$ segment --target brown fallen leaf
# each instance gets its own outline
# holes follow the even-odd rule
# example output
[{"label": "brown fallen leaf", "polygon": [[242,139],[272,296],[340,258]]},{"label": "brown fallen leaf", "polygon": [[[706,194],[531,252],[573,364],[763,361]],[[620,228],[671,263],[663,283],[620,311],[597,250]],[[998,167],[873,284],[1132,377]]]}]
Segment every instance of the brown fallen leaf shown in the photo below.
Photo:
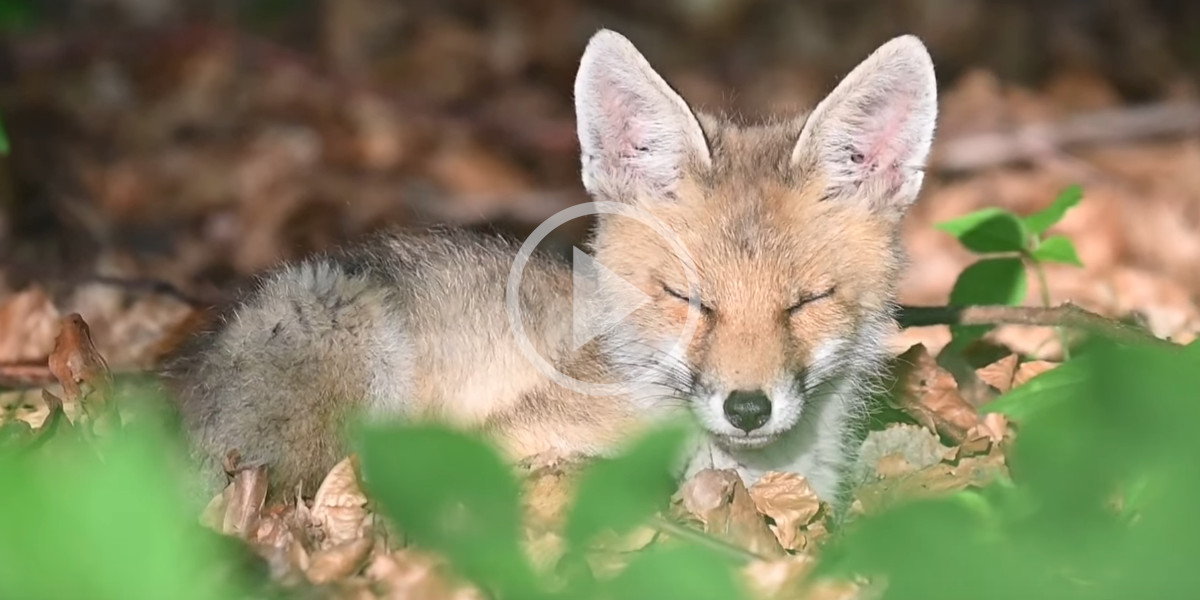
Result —
[{"label": "brown fallen leaf", "polygon": [[797,550],[804,549],[809,541],[804,534],[804,529],[822,513],[822,503],[805,478],[794,473],[770,472],[763,475],[748,491],[758,511],[772,519],[774,523],[771,527],[781,546],[788,550]]},{"label": "brown fallen leaf", "polygon": [[48,359],[49,368],[63,387],[65,401],[74,403],[92,420],[94,425],[102,429],[119,425],[119,417],[115,413],[115,406],[111,406],[109,395],[113,381],[106,362],[96,349],[88,325],[78,313],[73,313],[61,319],[61,329],[55,340],[55,346]]},{"label": "brown fallen leaf", "polygon": [[683,509],[703,523],[706,532],[731,542],[761,556],[774,557],[783,556],[785,552],[759,512],[739,475],[733,470],[703,469],[683,484],[677,496]]},{"label": "brown fallen leaf", "polygon": [[859,484],[876,481],[882,478],[897,476],[931,466],[953,457],[954,449],[943,445],[936,434],[923,426],[905,423],[892,423],[882,430],[869,432],[861,447],[855,467],[855,482]]},{"label": "brown fallen leaf", "polygon": [[60,315],[49,295],[39,286],[33,286],[23,291],[9,296],[0,304],[0,363],[15,363],[44,360],[54,347],[54,338],[60,327]]},{"label": "brown fallen leaf", "polygon": [[358,571],[365,565],[375,541],[370,538],[359,538],[346,541],[323,549],[311,554],[305,574],[310,582],[319,585],[348,577]]},{"label": "brown fallen leaf", "polygon": [[478,589],[456,581],[446,573],[441,560],[413,549],[404,550],[376,555],[366,569],[366,576],[377,584],[380,600],[406,600],[410,599],[433,600],[481,600],[485,597]]},{"label": "brown fallen leaf", "polygon": [[1019,356],[1015,354],[1010,354],[975,371],[978,378],[999,392],[1006,393],[1012,388],[1019,362]]},{"label": "brown fallen leaf", "polygon": [[548,531],[560,529],[564,523],[567,512],[571,504],[578,475],[581,471],[584,464],[582,457],[568,457],[546,454],[539,454],[522,460],[518,466],[523,472],[522,482],[523,490],[522,499],[526,521],[529,527],[538,531]]},{"label": "brown fallen leaf", "polygon": [[363,526],[367,513],[367,499],[359,484],[357,461],[355,456],[351,455],[333,467],[319,486],[315,494],[311,508],[311,518],[323,528],[325,536],[321,547],[336,546],[363,537]]},{"label": "brown fallen leaf", "polygon": [[248,467],[240,467],[222,493],[224,497],[224,512],[220,528],[222,533],[248,539],[257,532],[258,523],[267,493],[268,485],[268,475],[266,466],[259,465]]},{"label": "brown fallen leaf", "polygon": [[954,455],[955,460],[971,456],[976,456],[989,453],[996,445],[1001,443],[1009,433],[1007,417],[999,413],[986,413],[980,423],[968,430],[966,438],[959,446],[955,448]]},{"label": "brown fallen leaf", "polygon": [[1023,385],[1033,378],[1060,365],[1061,363],[1051,361],[1036,360],[1023,363],[1019,366],[1014,376],[1013,387],[1017,387]]},{"label": "brown fallen leaf", "polygon": [[982,487],[1007,472],[1004,455],[995,448],[987,455],[963,458],[955,464],[944,462],[902,476],[875,481],[859,487],[855,492],[856,501],[852,513],[873,514],[902,501],[939,496],[970,487]]},{"label": "brown fallen leaf", "polygon": [[741,573],[752,593],[752,597],[769,599],[784,598],[796,598],[804,584],[816,565],[816,559],[810,554],[797,554],[776,560],[751,562],[741,569]]},{"label": "brown fallen leaf", "polygon": [[919,470],[919,467],[910,462],[902,453],[896,453],[885,455],[879,459],[875,471],[878,478],[894,478],[909,474]]},{"label": "brown fallen leaf", "polygon": [[895,407],[903,411],[923,425],[957,443],[961,443],[970,429],[979,422],[976,411],[959,393],[958,384],[952,375],[940,367],[923,345],[917,343],[896,360],[896,392],[891,399]]}]

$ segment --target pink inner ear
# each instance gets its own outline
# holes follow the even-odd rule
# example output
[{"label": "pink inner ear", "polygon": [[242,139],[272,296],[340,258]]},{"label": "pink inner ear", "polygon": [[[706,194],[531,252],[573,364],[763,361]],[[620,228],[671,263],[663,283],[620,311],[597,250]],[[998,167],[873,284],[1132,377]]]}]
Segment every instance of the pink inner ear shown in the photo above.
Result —
[{"label": "pink inner ear", "polygon": [[911,115],[912,99],[908,97],[903,97],[894,101],[886,103],[873,115],[869,116],[864,133],[867,143],[862,164],[864,177],[876,176],[882,178],[888,189],[898,187],[903,181],[902,165],[911,149],[906,147],[908,141],[904,131]]},{"label": "pink inner ear", "polygon": [[637,118],[638,111],[641,107],[636,97],[621,90],[618,83],[610,80],[605,82],[601,96],[601,108],[603,115],[601,122],[607,125],[601,127],[600,136],[601,149],[606,159],[613,161],[637,156],[639,147],[643,146],[646,133],[643,126]]}]

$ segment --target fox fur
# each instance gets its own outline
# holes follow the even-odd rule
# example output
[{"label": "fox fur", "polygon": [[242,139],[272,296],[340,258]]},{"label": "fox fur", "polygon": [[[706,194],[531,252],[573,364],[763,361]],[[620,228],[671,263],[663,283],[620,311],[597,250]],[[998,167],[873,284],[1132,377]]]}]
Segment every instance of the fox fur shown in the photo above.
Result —
[{"label": "fox fur", "polygon": [[[664,419],[693,417],[705,432],[687,469],[734,468],[750,483],[768,470],[798,471],[826,500],[840,499],[855,428],[885,357],[885,340],[893,329],[896,286],[904,261],[899,235],[900,220],[918,196],[936,122],[936,86],[932,62],[922,43],[910,35],[893,39],[868,56],[809,114],[750,126],[692,110],[625,37],[607,30],[592,37],[583,55],[574,88],[584,187],[594,200],[637,208],[667,226],[691,257],[693,276],[680,266],[675,248],[641,221],[601,214],[588,244],[592,256],[626,285],[598,285],[597,300],[603,306],[638,306],[629,315],[596,328],[603,333],[579,347],[572,340],[573,271],[564,261],[535,251],[525,268],[518,292],[526,338],[557,371],[580,381],[625,383],[622,394],[594,395],[561,386],[523,355],[506,312],[506,284],[520,245],[515,240],[447,228],[393,231],[347,248],[277,268],[226,310],[216,325],[187,343],[167,371],[192,445],[213,487],[222,484],[221,459],[233,448],[247,461],[267,463],[276,490],[312,489],[346,450],[345,427],[357,417],[432,420],[489,432],[514,460],[541,452],[604,456],[635,431]],[[690,319],[695,331],[679,343],[680,326]],[[750,405],[754,424],[733,417]],[[731,408],[734,397],[751,403]]]}]

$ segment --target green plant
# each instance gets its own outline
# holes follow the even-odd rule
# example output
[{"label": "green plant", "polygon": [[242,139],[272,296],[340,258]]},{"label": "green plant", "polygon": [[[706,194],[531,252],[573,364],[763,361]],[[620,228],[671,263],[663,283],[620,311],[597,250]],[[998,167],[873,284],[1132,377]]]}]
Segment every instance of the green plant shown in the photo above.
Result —
[{"label": "green plant", "polygon": [[1200,455],[1192,430],[1200,416],[1194,393],[1200,388],[1200,344],[1181,350],[1122,346],[1103,340],[1093,340],[1068,362],[1004,396],[988,408],[1019,418],[1020,427],[1010,459],[1015,481],[934,501],[916,502],[859,522],[827,552],[822,568],[826,574],[867,574],[886,584],[888,599],[1015,598],[1077,599],[1090,598],[1189,598],[1200,583],[1200,573],[1188,565],[1200,554],[1200,523],[1195,519],[1193,505],[1200,488]]},{"label": "green plant", "polygon": [[185,494],[181,457],[163,429],[149,420],[122,430],[119,435],[97,438],[75,428],[60,413],[52,426],[36,432],[9,423],[0,432],[0,597],[17,599],[85,598],[133,600],[170,598],[208,600],[241,597],[239,577],[214,577],[214,573],[232,573],[222,566],[221,539],[201,528],[196,517],[199,509]]},{"label": "green plant", "polygon": [[[714,550],[686,543],[643,552],[615,579],[600,582],[566,572],[566,582],[550,587],[544,574],[536,574],[520,548],[518,484],[495,451],[478,438],[440,426],[371,426],[362,431],[360,451],[365,481],[385,512],[415,543],[443,554],[464,575],[503,598],[687,598],[727,600],[743,596],[732,571],[732,564]],[[582,554],[602,531],[625,532],[642,523],[666,504],[675,487],[670,467],[678,460],[686,432],[680,429],[662,429],[633,442],[622,456],[593,463],[581,474],[575,501],[568,515],[565,530],[567,552],[564,563],[582,560]],[[422,457],[437,456],[437,460],[399,460],[395,457]]]},{"label": "green plant", "polygon": [[[1027,268],[1032,270],[1039,281],[1043,305],[1050,305],[1049,289],[1044,267],[1045,263],[1060,263],[1083,266],[1071,240],[1061,235],[1045,235],[1048,230],[1062,219],[1069,210],[1080,202],[1083,190],[1077,185],[1064,189],[1049,207],[1037,213],[1023,217],[1001,208],[988,208],[936,225],[938,229],[952,234],[969,250],[982,257],[960,273],[950,295],[950,304],[954,306],[989,305],[1019,305],[1024,302],[1028,291]],[[972,325],[952,327],[955,348],[961,348],[988,332],[989,326]]]}]

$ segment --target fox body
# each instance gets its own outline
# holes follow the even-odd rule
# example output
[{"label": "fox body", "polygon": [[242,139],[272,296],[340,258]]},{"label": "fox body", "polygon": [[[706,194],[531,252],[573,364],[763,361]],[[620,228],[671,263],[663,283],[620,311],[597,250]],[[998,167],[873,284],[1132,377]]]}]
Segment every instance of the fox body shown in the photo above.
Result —
[{"label": "fox body", "polygon": [[750,482],[769,469],[799,472],[828,500],[838,499],[854,433],[867,393],[885,359],[885,341],[893,325],[895,286],[903,264],[898,224],[920,189],[937,113],[933,63],[919,40],[906,36],[887,42],[850,73],[810,114],[749,127],[692,110],[623,36],[606,30],[591,38],[574,85],[584,185],[594,200],[635,209],[670,231],[669,239],[642,220],[601,214],[589,242],[592,256],[622,283],[600,278],[593,292],[597,307],[635,306],[627,315],[595,310],[591,328],[601,333],[581,345],[573,340],[573,299],[578,283],[567,264],[537,252],[528,257],[516,292],[525,338],[556,372],[573,380],[619,385],[620,393],[596,394],[560,382],[530,361],[509,318],[508,281],[520,252],[517,242],[450,229],[392,232],[352,247],[276,269],[228,311],[216,327],[189,342],[170,370],[192,446],[215,478],[223,455],[236,448],[245,460],[267,463],[277,488],[311,487],[346,450],[343,426],[357,416],[433,420],[489,431],[514,459],[542,452],[604,455],[641,427],[690,414],[705,430],[688,468],[735,468]]}]

